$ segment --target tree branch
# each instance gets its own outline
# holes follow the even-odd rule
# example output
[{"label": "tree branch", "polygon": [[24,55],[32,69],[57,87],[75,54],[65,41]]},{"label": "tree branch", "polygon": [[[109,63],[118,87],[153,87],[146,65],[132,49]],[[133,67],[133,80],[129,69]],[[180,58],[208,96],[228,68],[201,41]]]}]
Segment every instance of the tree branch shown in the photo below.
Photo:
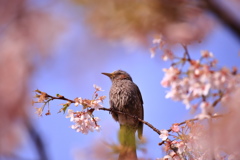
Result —
[{"label": "tree branch", "polygon": [[[99,108],[99,110],[107,111],[112,112],[118,113],[119,114],[123,114],[125,115],[136,119],[149,127],[154,131],[160,135],[161,134],[160,130],[159,130],[156,128],[151,124],[135,116],[128,114],[127,113],[116,110],[111,109],[107,108],[102,107],[104,108]],[[40,94],[45,96],[45,98],[50,98],[46,101],[48,102],[52,100],[56,100],[55,99],[59,100],[63,100],[67,101],[71,103],[75,103],[75,101],[64,97],[65,96],[59,95],[56,96],[58,97],[52,96],[46,93],[39,90],[36,90],[36,92]]]},{"label": "tree branch", "polygon": [[49,159],[46,152],[43,142],[40,135],[30,122],[30,120],[29,119],[25,119],[25,124],[30,137],[36,148],[38,155],[39,159],[42,160],[49,160]]},{"label": "tree branch", "polygon": [[[124,112],[123,112],[116,110],[111,109],[102,107],[103,108],[99,108],[99,110],[107,111],[112,112],[118,113],[119,114],[123,114],[130,117],[134,118],[146,125],[158,134],[160,135],[161,133],[161,131],[156,128],[151,124],[136,116],[131,115]],[[36,92],[40,93],[40,94],[45,96],[45,98],[50,98],[46,101],[49,102],[51,100],[57,99],[58,100],[63,100],[67,101],[71,103],[75,103],[75,101],[64,97],[65,96],[59,95],[57,95],[57,97],[52,96],[46,93],[39,90],[36,90]],[[190,119],[177,124],[180,125],[178,126],[185,124],[189,122],[191,122],[199,120],[199,118],[193,118],[195,119]],[[222,115],[213,115],[215,116],[211,116],[211,118],[218,118],[224,116]],[[222,97],[221,97],[215,101],[214,104],[215,105],[220,101]],[[164,144],[164,142],[166,141],[163,141],[158,144],[160,145]],[[170,132],[172,131],[172,130],[171,128],[166,131]],[[188,58],[190,59],[190,55]],[[168,140],[169,139],[165,140],[168,141]],[[185,46],[184,48],[186,49]],[[186,54],[188,54],[187,52]]]},{"label": "tree branch", "polygon": [[240,24],[238,20],[233,18],[234,16],[228,13],[230,12],[225,10],[227,9],[225,9],[219,5],[219,1],[218,3],[213,0],[204,0],[206,5],[206,9],[207,9],[211,12],[224,24],[233,32],[236,34],[238,39],[240,40]]},{"label": "tree branch", "polygon": [[160,135],[161,133],[161,131],[156,128],[151,124],[135,116],[128,114],[127,113],[116,110],[111,109],[107,108],[99,108],[99,110],[101,110],[113,112],[120,114],[123,114],[136,119],[149,127],[154,131]]},{"label": "tree branch", "polygon": [[189,53],[188,50],[187,46],[183,44],[182,45],[183,47],[185,52],[184,53],[184,57],[187,56],[187,61],[191,62],[191,58]]}]

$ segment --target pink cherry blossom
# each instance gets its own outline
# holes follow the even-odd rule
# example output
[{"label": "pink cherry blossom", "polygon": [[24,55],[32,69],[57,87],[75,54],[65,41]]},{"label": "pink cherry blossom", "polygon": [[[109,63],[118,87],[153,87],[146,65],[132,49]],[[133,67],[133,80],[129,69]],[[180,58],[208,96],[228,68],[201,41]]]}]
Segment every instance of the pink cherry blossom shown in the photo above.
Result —
[{"label": "pink cherry blossom", "polygon": [[162,49],[163,47],[166,43],[163,36],[161,35],[156,36],[153,40],[152,43],[157,45],[158,48]]},{"label": "pink cherry blossom", "polygon": [[201,52],[201,56],[205,58],[213,57],[213,54],[210,52],[206,50],[202,50]]},{"label": "pink cherry blossom", "polygon": [[153,39],[152,43],[155,44],[160,44],[162,40],[160,37],[161,36],[158,37]]},{"label": "pink cherry blossom", "polygon": [[177,124],[173,124],[171,128],[173,132],[179,132],[180,130],[179,125]]},{"label": "pink cherry blossom", "polygon": [[35,107],[36,111],[35,113],[40,117],[41,115],[42,117],[43,109],[42,107],[39,108]]},{"label": "pink cherry blossom", "polygon": [[181,154],[183,153],[186,148],[186,146],[184,142],[182,141],[181,141],[177,143],[176,146],[178,149],[178,153]]},{"label": "pink cherry blossom", "polygon": [[168,138],[168,134],[169,135],[167,130],[163,129],[165,130],[161,130],[161,133],[159,137],[161,139],[164,141]]},{"label": "pink cherry blossom", "polygon": [[184,62],[184,64],[189,63],[186,66],[176,65],[176,63],[168,68],[163,69],[165,74],[160,84],[164,87],[168,87],[171,89],[167,93],[165,97],[170,98],[175,101],[179,101],[183,103],[186,107],[187,110],[193,106],[195,111],[199,107],[202,112],[199,116],[200,119],[209,118],[213,112],[213,106],[207,106],[203,103],[195,103],[198,101],[202,101],[203,99],[210,104],[209,101],[210,99],[212,103],[221,95],[216,93],[224,91],[225,94],[221,93],[222,99],[226,99],[226,96],[230,96],[237,87],[235,86],[240,86],[240,75],[235,73],[237,72],[233,70],[232,73],[228,68],[224,67],[219,69],[211,63],[217,61],[213,58],[213,54],[207,51],[202,51],[201,54],[203,58],[208,58],[208,61],[200,60],[189,60]]},{"label": "pink cherry blossom", "polygon": [[70,121],[73,121],[74,117],[74,111],[72,109],[68,109],[68,114],[67,112],[66,118],[70,118]]},{"label": "pink cherry blossom", "polygon": [[150,48],[151,59],[152,58],[154,58],[156,54],[156,49],[158,48],[155,47],[154,47]]},{"label": "pink cherry blossom", "polygon": [[83,101],[81,97],[75,99],[75,105],[74,103],[75,106],[82,105],[82,101]]},{"label": "pink cherry blossom", "polygon": [[99,118],[97,117],[93,117],[87,112],[83,111],[79,112],[81,111],[74,112],[73,110],[69,109],[66,118],[70,118],[70,121],[76,123],[72,125],[71,124],[71,128],[75,130],[84,134],[88,134],[89,131],[93,132],[94,130],[99,131],[101,126],[97,125],[97,121],[99,121]]},{"label": "pink cherry blossom", "polygon": [[100,87],[95,84],[92,86],[94,87],[96,91],[104,91],[100,88],[102,87]]},{"label": "pink cherry blossom", "polygon": [[179,78],[178,75],[179,77],[180,72],[178,68],[175,68],[171,66],[169,69],[164,68],[163,70],[165,73],[165,75],[162,81],[161,82],[162,86],[165,87],[169,87],[171,84],[173,82]]},{"label": "pink cherry blossom", "polygon": [[166,155],[161,159],[164,160],[173,160],[173,159],[170,155]]},{"label": "pink cherry blossom", "polygon": [[98,104],[102,102],[102,101],[98,99],[96,100],[92,100],[91,102],[91,106],[90,107],[94,109],[99,110],[97,109],[104,107],[100,104]]},{"label": "pink cherry blossom", "polygon": [[162,54],[162,59],[165,61],[169,60],[173,60],[174,59],[174,55],[172,51],[169,49],[165,49],[164,52],[163,56]]}]

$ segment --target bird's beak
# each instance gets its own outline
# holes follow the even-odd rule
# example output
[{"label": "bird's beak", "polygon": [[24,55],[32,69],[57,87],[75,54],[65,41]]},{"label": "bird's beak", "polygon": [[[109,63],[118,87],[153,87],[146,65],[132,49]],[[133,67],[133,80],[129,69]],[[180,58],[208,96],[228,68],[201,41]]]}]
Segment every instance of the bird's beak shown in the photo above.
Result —
[{"label": "bird's beak", "polygon": [[108,76],[110,78],[114,75],[111,73],[101,73],[104,75]]}]

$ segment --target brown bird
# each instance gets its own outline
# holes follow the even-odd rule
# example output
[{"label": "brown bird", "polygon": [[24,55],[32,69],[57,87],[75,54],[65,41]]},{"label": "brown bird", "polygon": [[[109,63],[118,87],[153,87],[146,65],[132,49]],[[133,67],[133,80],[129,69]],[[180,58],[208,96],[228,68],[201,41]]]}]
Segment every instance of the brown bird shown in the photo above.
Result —
[{"label": "brown bird", "polygon": [[[109,95],[110,99],[110,109],[120,111],[130,115],[138,117],[142,119],[144,118],[143,103],[142,97],[140,91],[138,87],[132,80],[131,76],[123,70],[118,70],[111,73],[101,73],[111,78],[112,84]],[[119,156],[119,160],[137,160],[136,149],[135,135],[136,129],[138,132],[138,136],[140,140],[143,132],[143,123],[132,117],[112,111],[111,113],[113,118],[120,123],[119,140],[122,147]]]}]

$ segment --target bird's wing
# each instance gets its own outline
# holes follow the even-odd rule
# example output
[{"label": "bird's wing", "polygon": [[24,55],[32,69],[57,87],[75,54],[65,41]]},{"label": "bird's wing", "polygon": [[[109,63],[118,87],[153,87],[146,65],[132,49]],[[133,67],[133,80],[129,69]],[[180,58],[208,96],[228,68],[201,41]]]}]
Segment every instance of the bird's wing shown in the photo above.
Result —
[{"label": "bird's wing", "polygon": [[[118,114],[115,112],[111,112],[112,116],[115,121],[118,121]],[[111,99],[110,101],[110,107],[111,109],[115,109],[116,111],[116,107],[113,101]]]},{"label": "bird's wing", "polygon": [[[137,87],[137,94],[141,102],[141,109],[140,107],[141,111],[141,114],[139,118],[142,118],[140,119],[144,120],[144,114],[143,101],[141,93],[138,87],[139,86],[135,86]],[[141,121],[139,124],[138,131],[138,135],[139,139],[141,139],[143,132],[143,124]]]}]

